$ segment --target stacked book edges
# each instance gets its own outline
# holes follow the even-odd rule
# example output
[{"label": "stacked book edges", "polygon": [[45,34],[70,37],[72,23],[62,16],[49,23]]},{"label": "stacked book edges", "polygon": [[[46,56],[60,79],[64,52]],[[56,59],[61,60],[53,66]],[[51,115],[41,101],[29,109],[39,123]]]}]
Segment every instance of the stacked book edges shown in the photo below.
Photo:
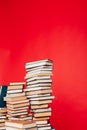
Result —
[{"label": "stacked book edges", "polygon": [[8,87],[7,94],[5,98],[4,96],[4,101],[6,101],[7,113],[7,118],[10,120],[32,120],[32,114],[30,114],[28,113],[29,105],[29,101],[25,95],[25,91],[24,93],[23,90],[24,82],[12,82]]},{"label": "stacked book edges", "polygon": [[55,98],[54,97],[52,94],[52,80],[51,76],[53,75],[52,70],[53,72],[53,62],[51,60],[47,59],[43,60],[37,61],[34,62],[26,63],[25,67],[26,69],[26,77],[25,75],[26,83],[26,88],[24,90],[25,94],[27,97],[29,101],[30,107],[31,112],[33,112],[33,120],[36,121],[37,126],[38,130],[51,130],[52,128],[50,122],[49,124],[50,117],[52,114],[52,110],[50,106],[49,108],[49,104],[53,102],[51,101]]},{"label": "stacked book edges", "polygon": [[6,116],[6,112],[7,112],[6,108],[0,108],[0,130],[6,130],[5,127]]},{"label": "stacked book edges", "polygon": [[15,120],[13,121],[9,120],[5,122],[5,124],[6,130],[37,130],[36,127],[36,123],[33,121],[25,121]]}]

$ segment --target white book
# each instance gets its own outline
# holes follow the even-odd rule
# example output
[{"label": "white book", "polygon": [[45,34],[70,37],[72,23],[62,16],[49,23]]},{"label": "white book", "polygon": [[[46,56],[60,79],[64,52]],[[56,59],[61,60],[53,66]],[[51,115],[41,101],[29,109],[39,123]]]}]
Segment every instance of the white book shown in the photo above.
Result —
[{"label": "white book", "polygon": [[34,101],[43,100],[51,100],[55,98],[54,96],[49,96],[45,97],[41,97],[35,98],[30,98],[30,101]]},{"label": "white book", "polygon": [[11,120],[32,120],[32,116],[28,117],[24,117],[22,118],[10,117],[7,119]]},{"label": "white book", "polygon": [[39,87],[49,87],[53,84],[49,83],[44,84],[42,83],[37,83],[39,84],[35,84],[29,85],[27,83],[27,88],[30,87],[28,88]]},{"label": "white book", "polygon": [[24,90],[25,92],[28,91],[41,90],[49,89],[49,87],[35,87],[37,88],[33,87],[35,88],[25,88]]},{"label": "white book", "polygon": [[50,80],[39,80],[28,82],[26,83],[30,85],[34,84],[43,83],[43,84],[46,83],[44,84],[52,83],[52,82],[51,78]]},{"label": "white book", "polygon": [[26,69],[26,72],[28,72],[36,70],[45,70],[52,71],[53,70],[53,66],[38,66],[40,67],[35,67],[30,69]]},{"label": "white book", "polygon": [[38,130],[51,130],[51,126],[47,126],[45,127],[44,125],[43,127],[39,127]]},{"label": "white book", "polygon": [[31,76],[35,74],[50,74],[51,76],[52,72],[50,71],[46,71],[40,70],[36,70],[36,71],[28,73],[26,73],[26,76]]},{"label": "white book", "polygon": [[50,80],[50,76],[38,76],[34,77],[27,79],[27,82],[29,82],[37,80]]},{"label": "white book", "polygon": [[37,97],[35,98],[41,97],[50,96],[52,94],[42,94],[44,95],[38,94],[34,94],[36,95],[27,95],[28,98],[34,98]]},{"label": "white book", "polygon": [[13,116],[17,116],[24,115],[25,113],[25,115],[29,113],[27,112],[22,112],[18,113],[14,113],[16,114],[9,113],[9,115]]},{"label": "white book", "polygon": [[50,123],[46,124],[37,124],[37,127],[49,126],[50,126]]},{"label": "white book", "polygon": [[25,96],[25,92],[21,92],[23,93],[16,93],[8,94],[7,93],[6,98],[12,97],[16,97]]},{"label": "white book", "polygon": [[18,92],[22,92],[22,90],[20,89],[18,90],[9,90],[8,89],[7,94],[17,93]]},{"label": "white book", "polygon": [[47,59],[43,60],[41,60],[30,62],[26,63],[25,67],[28,68],[26,67],[30,68],[43,65],[52,65],[52,61]]},{"label": "white book", "polygon": [[52,100],[48,100],[50,101],[47,100],[43,101],[39,102],[41,101],[31,101],[30,104],[33,105],[38,105],[45,104],[52,103]]},{"label": "white book", "polygon": [[36,127],[36,123],[30,121],[26,121],[27,122],[25,123],[23,123],[24,122],[26,122],[24,121],[23,120],[21,124],[21,122],[19,121],[13,121],[15,122],[10,121],[6,121],[5,124],[6,128],[7,126],[12,127],[14,126],[16,128],[21,128],[19,129],[23,128],[21,129],[27,128],[31,128]]},{"label": "white book", "polygon": [[44,109],[38,109],[32,110],[36,113],[41,112],[48,112],[53,110],[50,108],[46,108]]},{"label": "white book", "polygon": [[[27,107],[23,107],[15,108],[11,108],[11,110],[16,111],[20,110],[20,111],[24,109],[28,109],[28,105]],[[9,109],[10,109],[10,108],[9,107]]]},{"label": "white book", "polygon": [[36,73],[41,71],[50,72],[53,70],[51,69],[41,68],[43,69],[37,69],[27,72],[27,74],[29,74]]}]

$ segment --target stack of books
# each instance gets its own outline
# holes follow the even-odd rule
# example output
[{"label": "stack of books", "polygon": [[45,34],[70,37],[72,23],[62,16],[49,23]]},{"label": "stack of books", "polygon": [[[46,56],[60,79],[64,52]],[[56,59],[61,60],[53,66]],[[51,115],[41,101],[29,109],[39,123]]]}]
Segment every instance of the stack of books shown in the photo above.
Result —
[{"label": "stack of books", "polygon": [[6,130],[5,127],[6,114],[7,111],[6,108],[0,108],[0,130]]},{"label": "stack of books", "polygon": [[29,99],[30,107],[30,108],[33,113],[33,120],[36,121],[37,126],[38,130],[43,130],[41,129],[45,130],[50,129],[48,130],[52,129],[50,123],[48,122],[50,118],[52,111],[50,106],[49,108],[49,104],[52,103],[52,99],[54,99],[54,96],[52,96],[52,79],[51,79],[53,67],[53,62],[51,60],[47,59],[43,60],[33,62],[27,63],[26,64],[25,66],[26,70],[26,75],[25,77],[27,86],[26,87],[24,90],[28,99]]},{"label": "stack of books", "polygon": [[25,92],[23,92],[23,89],[24,83],[20,82],[12,82],[14,83],[10,83],[9,87],[8,85],[7,95],[8,96],[4,97],[5,102],[6,100],[7,112],[7,118],[10,120],[27,120],[31,119],[30,120],[32,119],[32,115],[30,115],[28,114],[29,102],[26,96],[25,97]]},{"label": "stack of books", "polygon": [[6,130],[36,130],[36,123],[32,121],[23,121],[15,120],[13,121],[9,120],[5,122],[5,124]]}]

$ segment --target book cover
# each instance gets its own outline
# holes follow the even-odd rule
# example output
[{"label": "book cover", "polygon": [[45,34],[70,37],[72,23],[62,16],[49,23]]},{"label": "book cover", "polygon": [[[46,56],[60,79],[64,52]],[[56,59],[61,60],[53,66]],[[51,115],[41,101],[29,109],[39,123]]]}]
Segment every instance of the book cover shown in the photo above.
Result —
[{"label": "book cover", "polygon": [[6,97],[7,91],[7,86],[0,86],[0,108],[6,107],[6,102],[4,100],[5,95]]}]

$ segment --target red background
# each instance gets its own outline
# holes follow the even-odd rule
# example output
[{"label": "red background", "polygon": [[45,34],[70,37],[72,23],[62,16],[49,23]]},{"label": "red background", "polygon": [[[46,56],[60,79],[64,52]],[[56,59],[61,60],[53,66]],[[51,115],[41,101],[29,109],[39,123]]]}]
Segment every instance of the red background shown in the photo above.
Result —
[{"label": "red background", "polygon": [[87,52],[87,5],[84,0],[80,0],[71,2],[70,0],[66,1],[62,0],[58,1],[52,0],[54,1],[48,0],[38,0],[30,0],[32,1],[26,0],[0,0],[0,84],[7,84],[11,81],[24,81],[25,71],[24,66],[26,62],[40,59],[49,58],[53,60],[54,62],[53,88],[53,93],[56,97],[52,104],[53,112],[52,116],[51,121],[56,130],[87,130],[87,79],[86,81],[87,73],[87,58],[86,60]]}]

